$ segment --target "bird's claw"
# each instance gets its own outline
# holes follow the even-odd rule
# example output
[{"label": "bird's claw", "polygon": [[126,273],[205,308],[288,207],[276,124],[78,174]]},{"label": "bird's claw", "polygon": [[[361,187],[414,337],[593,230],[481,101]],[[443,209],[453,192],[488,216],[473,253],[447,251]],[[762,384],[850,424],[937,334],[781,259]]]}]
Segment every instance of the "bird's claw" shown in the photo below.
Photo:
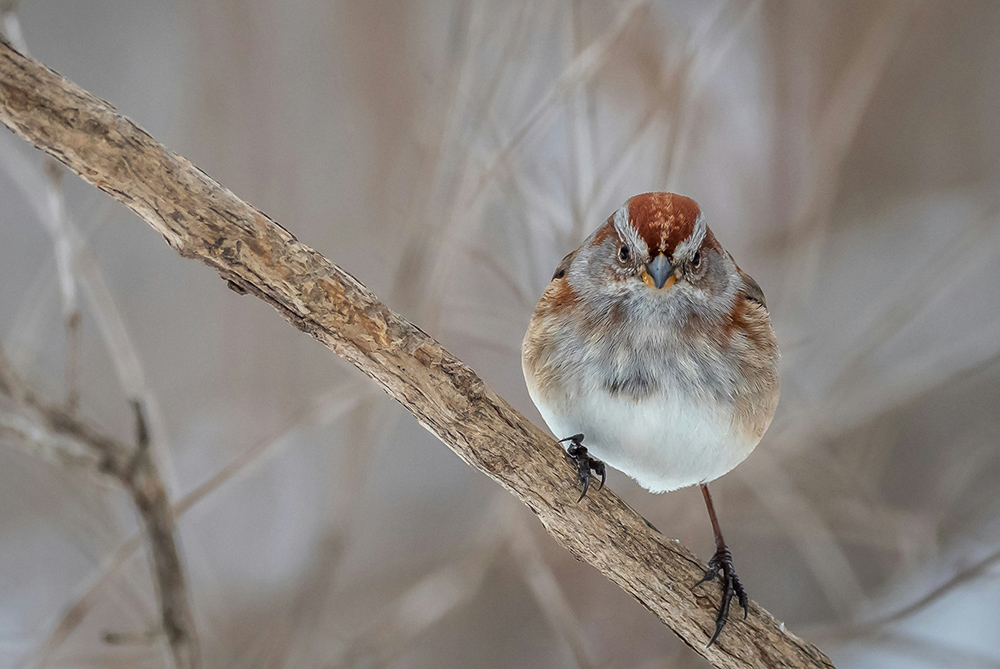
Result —
[{"label": "bird's claw", "polygon": [[709,647],[715,642],[728,620],[731,600],[735,596],[744,611],[744,618],[748,616],[749,600],[740,580],[735,571],[731,553],[727,546],[719,548],[708,564],[708,569],[702,579],[696,583],[694,587],[713,580],[717,575],[721,578],[723,589],[721,605],[716,621],[715,631],[708,644]]},{"label": "bird's claw", "polygon": [[602,461],[590,456],[587,449],[583,444],[584,434],[577,434],[562,440],[558,443],[571,442],[566,454],[576,463],[578,471],[578,481],[584,487],[578,502],[584,498],[588,492],[591,478],[591,470],[595,474],[600,475],[601,479],[599,490],[603,488],[606,482],[606,466]]}]

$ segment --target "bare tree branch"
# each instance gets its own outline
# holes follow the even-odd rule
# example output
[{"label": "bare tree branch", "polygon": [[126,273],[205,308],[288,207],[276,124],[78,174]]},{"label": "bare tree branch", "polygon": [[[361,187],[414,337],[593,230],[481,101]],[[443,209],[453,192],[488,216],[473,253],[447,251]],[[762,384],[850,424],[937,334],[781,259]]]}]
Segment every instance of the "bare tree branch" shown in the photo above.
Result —
[{"label": "bare tree branch", "polygon": [[468,464],[492,478],[535,512],[549,533],[576,557],[589,563],[652,611],[692,648],[718,667],[832,667],[825,654],[789,633],[761,607],[752,603],[748,620],[734,620],[713,647],[705,646],[713,630],[718,596],[713,585],[693,589],[704,568],[690,551],[660,534],[608,489],[579,502],[575,476],[561,448],[486,386],[478,376],[417,327],[389,310],[364,285],[182,158],[168,150],[110,106],[5,43],[0,43],[0,121],[141,216],[184,257],[198,259],[217,270],[233,289],[263,298],[288,320],[364,371]]},{"label": "bare tree branch", "polygon": [[6,358],[0,348],[0,393],[14,401],[16,407],[11,413],[17,421],[7,420],[7,412],[0,412],[0,434],[41,445],[49,445],[63,461],[87,453],[96,458],[96,469],[102,474],[109,476],[127,492],[136,508],[146,535],[160,609],[160,618],[176,667],[183,669],[199,666],[196,635],[180,555],[174,535],[175,519],[165,488],[150,450],[148,430],[140,401],[133,402],[136,419],[136,446],[132,447],[99,432],[74,416],[70,409],[47,404],[23,383],[6,363]]},{"label": "bare tree branch", "polygon": [[[355,388],[352,381],[318,395],[311,406],[292,421],[277,435],[263,439],[243,452],[173,504],[171,510],[175,520],[238,475],[276,451],[281,444],[287,444],[296,432],[307,426],[329,425],[346,412],[354,407],[358,401],[366,397],[366,393]],[[136,534],[127,539],[102,561],[101,565],[47,633],[39,651],[39,659],[33,666],[44,666],[47,659],[63,644],[82,622],[95,603],[101,591],[124,567],[133,554],[142,547],[142,534]],[[4,379],[4,360],[0,356],[0,384]],[[0,433],[4,430],[3,415],[0,412]]]}]

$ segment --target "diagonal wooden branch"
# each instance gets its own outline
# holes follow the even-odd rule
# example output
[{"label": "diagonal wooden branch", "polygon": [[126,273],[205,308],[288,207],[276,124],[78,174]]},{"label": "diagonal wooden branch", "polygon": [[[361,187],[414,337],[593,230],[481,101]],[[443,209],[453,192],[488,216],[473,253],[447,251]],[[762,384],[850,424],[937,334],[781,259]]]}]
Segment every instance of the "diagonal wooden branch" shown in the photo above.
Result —
[{"label": "diagonal wooden branch", "polygon": [[785,631],[766,611],[753,602],[748,621],[735,617],[715,645],[708,647],[719,595],[716,584],[692,588],[705,569],[690,551],[660,534],[609,489],[589,496],[579,505],[574,470],[559,446],[498,396],[471,370],[420,329],[391,311],[358,281],[177,154],[172,153],[111,106],[0,41],[0,118],[8,127],[138,214],[184,257],[198,259],[215,269],[237,291],[251,293],[272,305],[284,318],[363,370],[468,464],[496,481],[535,512],[549,533],[577,558],[586,561],[642,603],[697,652],[718,667],[833,667],[823,652]]}]

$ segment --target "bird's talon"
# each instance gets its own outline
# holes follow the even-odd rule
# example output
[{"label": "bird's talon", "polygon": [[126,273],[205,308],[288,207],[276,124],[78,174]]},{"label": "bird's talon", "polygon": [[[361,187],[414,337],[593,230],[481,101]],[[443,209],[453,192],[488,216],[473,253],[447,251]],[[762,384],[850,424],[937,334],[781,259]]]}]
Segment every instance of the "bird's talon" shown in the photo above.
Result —
[{"label": "bird's talon", "polygon": [[705,575],[695,586],[710,581],[719,575],[723,588],[722,599],[716,621],[716,629],[708,644],[709,647],[715,642],[728,620],[731,601],[735,597],[744,611],[744,619],[748,618],[749,606],[749,599],[741,582],[735,571],[731,552],[723,545],[716,553],[710,561]]},{"label": "bird's talon", "polygon": [[603,462],[590,456],[587,449],[583,444],[584,434],[577,434],[561,440],[558,443],[570,442],[567,452],[568,456],[576,463],[578,472],[578,481],[584,487],[578,502],[582,501],[588,492],[592,472],[601,476],[599,490],[603,488],[606,481],[606,468]]},{"label": "bird's talon", "polygon": [[707,564],[707,569],[702,579],[697,582],[694,587],[699,586],[714,579],[719,572],[718,556],[714,555]]},{"label": "bird's talon", "polygon": [[717,571],[711,568],[709,568],[704,575],[699,581],[695,583],[694,587],[697,587],[714,579],[716,575]]},{"label": "bird's talon", "polygon": [[715,642],[722,630],[725,625],[725,620],[721,621],[717,621],[715,631],[712,636],[706,647],[710,646]]},{"label": "bird's talon", "polygon": [[586,495],[589,489],[590,477],[589,468],[584,459],[579,460],[578,481],[582,484],[583,489],[577,503],[579,503]]}]

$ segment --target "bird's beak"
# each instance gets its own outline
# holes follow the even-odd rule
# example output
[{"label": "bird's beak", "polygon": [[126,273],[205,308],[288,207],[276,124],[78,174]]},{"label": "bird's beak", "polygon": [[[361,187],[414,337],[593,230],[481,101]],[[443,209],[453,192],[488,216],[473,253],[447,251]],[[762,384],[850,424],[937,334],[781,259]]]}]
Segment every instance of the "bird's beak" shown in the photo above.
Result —
[{"label": "bird's beak", "polygon": [[647,263],[641,277],[644,283],[649,286],[658,289],[668,288],[674,284],[676,280],[672,267],[665,255],[661,253],[656,256],[651,262]]}]

